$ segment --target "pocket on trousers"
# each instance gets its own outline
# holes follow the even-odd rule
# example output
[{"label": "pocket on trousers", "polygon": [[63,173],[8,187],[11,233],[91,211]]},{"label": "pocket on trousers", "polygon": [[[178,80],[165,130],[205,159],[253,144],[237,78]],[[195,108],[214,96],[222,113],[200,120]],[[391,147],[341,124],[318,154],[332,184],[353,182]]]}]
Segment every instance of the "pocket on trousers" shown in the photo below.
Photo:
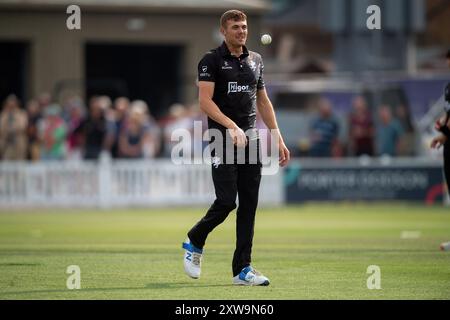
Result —
[{"label": "pocket on trousers", "polygon": [[235,165],[226,164],[214,165],[213,163],[212,168],[212,176],[215,181],[232,181],[236,179],[237,169]]}]

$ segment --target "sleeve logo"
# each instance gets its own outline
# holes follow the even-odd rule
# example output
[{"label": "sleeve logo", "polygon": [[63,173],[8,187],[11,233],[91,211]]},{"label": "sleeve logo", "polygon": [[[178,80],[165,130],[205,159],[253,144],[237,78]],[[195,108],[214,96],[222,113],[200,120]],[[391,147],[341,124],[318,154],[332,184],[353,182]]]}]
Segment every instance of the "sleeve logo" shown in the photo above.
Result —
[{"label": "sleeve logo", "polygon": [[208,68],[207,66],[203,66],[201,67],[202,73],[201,72],[199,76],[202,77],[211,77],[210,73],[206,72]]}]

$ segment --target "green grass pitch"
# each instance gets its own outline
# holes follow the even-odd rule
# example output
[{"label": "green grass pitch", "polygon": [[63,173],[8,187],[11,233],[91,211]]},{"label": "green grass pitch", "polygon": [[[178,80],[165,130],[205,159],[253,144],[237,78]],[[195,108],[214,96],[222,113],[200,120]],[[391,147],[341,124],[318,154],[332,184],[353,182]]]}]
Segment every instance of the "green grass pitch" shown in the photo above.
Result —
[{"label": "green grass pitch", "polygon": [[[448,208],[405,204],[318,204],[260,209],[257,214],[253,252],[253,265],[270,278],[272,283],[267,287],[235,287],[231,285],[231,262],[235,240],[235,212],[209,236],[205,250],[201,280],[192,280],[183,273],[181,244],[187,231],[205,213],[205,208],[103,210],[31,210],[0,213],[0,299],[268,299],[450,299],[450,252],[439,251],[439,243],[450,240],[450,212]],[[67,277],[66,270],[69,265],[78,265],[81,270],[81,290],[68,290],[66,286]],[[371,264],[381,268],[381,290],[367,289],[367,268]],[[417,238],[401,238],[403,231],[419,232]]]}]

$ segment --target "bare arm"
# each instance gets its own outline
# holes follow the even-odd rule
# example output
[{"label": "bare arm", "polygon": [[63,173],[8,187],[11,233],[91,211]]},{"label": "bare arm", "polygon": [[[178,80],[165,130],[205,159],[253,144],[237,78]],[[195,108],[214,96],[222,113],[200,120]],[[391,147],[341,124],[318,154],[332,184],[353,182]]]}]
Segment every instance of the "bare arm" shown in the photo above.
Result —
[{"label": "bare arm", "polygon": [[212,99],[214,91],[215,86],[215,82],[203,81],[199,81],[199,101],[200,109],[207,114],[207,116],[225,127],[225,128],[230,129],[230,133],[235,144],[239,146],[245,146],[247,141],[245,134],[236,124],[236,123],[224,114],[221,111],[214,101]]},{"label": "bare arm", "polygon": [[[439,132],[439,135],[438,136],[433,138],[431,142],[430,147],[434,149],[434,148],[438,149],[443,145],[444,145],[447,140],[447,137],[441,132],[440,131],[441,125],[442,127],[444,120],[445,122],[445,118],[442,118],[438,120],[435,125],[435,129]],[[450,123],[447,123],[447,127],[450,128]]]},{"label": "bare arm", "polygon": [[265,87],[257,91],[257,107],[263,121],[265,123],[269,130],[275,130],[275,132],[278,137],[279,141],[280,161],[280,165],[283,166],[289,162],[290,158],[290,153],[285,144],[281,134],[277,123],[275,114],[273,106],[266,92]]},{"label": "bare arm", "polygon": [[[257,104],[258,110],[262,118],[262,119],[268,128],[268,129],[279,130],[274,110],[271,102],[269,98],[265,89],[266,88],[264,88],[257,91]],[[281,139],[281,134],[280,137]]]}]

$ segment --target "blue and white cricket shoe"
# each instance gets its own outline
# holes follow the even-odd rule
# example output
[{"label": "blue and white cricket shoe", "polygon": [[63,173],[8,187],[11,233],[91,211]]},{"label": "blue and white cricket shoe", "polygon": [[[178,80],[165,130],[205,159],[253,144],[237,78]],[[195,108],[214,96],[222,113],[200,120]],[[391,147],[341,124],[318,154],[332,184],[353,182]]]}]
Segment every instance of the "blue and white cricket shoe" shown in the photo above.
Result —
[{"label": "blue and white cricket shoe", "polygon": [[203,250],[196,247],[190,242],[189,237],[183,243],[182,248],[185,249],[184,259],[184,269],[187,275],[192,278],[197,279],[200,277],[201,271],[201,266],[202,254]]},{"label": "blue and white cricket shoe", "polygon": [[241,271],[239,275],[235,276],[233,279],[233,284],[236,285],[259,286],[267,286],[270,284],[270,280],[255,269],[253,267],[249,266],[248,266]]}]

